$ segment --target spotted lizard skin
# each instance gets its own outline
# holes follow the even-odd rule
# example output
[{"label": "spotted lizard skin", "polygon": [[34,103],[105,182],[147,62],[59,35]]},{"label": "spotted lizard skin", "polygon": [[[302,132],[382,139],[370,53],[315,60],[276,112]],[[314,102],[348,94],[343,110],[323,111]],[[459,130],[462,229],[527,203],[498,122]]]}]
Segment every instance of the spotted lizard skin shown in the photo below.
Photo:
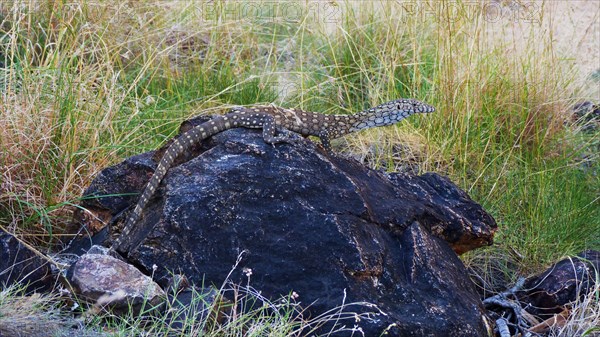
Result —
[{"label": "spotted lizard skin", "polygon": [[127,221],[120,236],[114,242],[112,249],[119,249],[124,238],[130,236],[145,207],[169,169],[177,157],[199,142],[225,130],[238,127],[249,128],[262,128],[262,134],[265,142],[271,144],[285,142],[292,143],[296,139],[289,132],[295,132],[305,136],[316,136],[320,138],[323,146],[327,151],[331,151],[329,140],[343,136],[349,133],[369,128],[394,124],[415,113],[430,113],[435,111],[434,107],[414,99],[401,99],[391,101],[352,115],[328,115],[291,108],[290,109],[271,106],[245,107],[235,107],[226,114],[212,119],[189,130],[176,139],[167,149]]}]

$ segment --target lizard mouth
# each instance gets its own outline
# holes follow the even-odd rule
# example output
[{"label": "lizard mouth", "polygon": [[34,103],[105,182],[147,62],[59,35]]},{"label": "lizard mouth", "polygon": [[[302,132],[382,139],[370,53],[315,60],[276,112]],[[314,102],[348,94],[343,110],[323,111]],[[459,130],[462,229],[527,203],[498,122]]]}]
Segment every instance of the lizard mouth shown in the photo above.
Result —
[{"label": "lizard mouth", "polygon": [[421,112],[426,113],[432,113],[436,111],[435,107],[428,105],[424,105],[426,106],[421,107]]}]

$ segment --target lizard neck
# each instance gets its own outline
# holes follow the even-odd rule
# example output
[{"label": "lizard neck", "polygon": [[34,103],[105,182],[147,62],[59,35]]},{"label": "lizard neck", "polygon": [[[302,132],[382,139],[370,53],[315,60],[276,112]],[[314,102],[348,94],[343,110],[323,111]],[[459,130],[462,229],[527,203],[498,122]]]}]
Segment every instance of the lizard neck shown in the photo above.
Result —
[{"label": "lizard neck", "polygon": [[410,113],[402,111],[396,110],[382,109],[375,107],[363,111],[358,113],[354,115],[355,121],[350,128],[348,132],[352,132],[364,129],[375,127],[383,126],[392,125],[397,123],[410,115]]},{"label": "lizard neck", "polygon": [[357,131],[374,127],[385,126],[394,124],[402,120],[410,115],[410,113],[393,110],[379,109],[377,106],[351,115],[334,115],[336,123],[334,126],[334,130],[330,130],[330,134],[332,134],[333,138],[345,135]]}]

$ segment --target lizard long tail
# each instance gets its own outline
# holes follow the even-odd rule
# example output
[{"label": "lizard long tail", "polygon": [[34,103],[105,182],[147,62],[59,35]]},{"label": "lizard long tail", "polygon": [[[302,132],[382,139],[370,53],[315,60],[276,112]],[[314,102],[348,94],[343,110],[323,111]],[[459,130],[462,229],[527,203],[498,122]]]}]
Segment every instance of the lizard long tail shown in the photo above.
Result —
[{"label": "lizard long tail", "polygon": [[113,247],[118,248],[120,247],[124,238],[131,235],[136,223],[140,218],[143,210],[151,198],[175,160],[180,155],[193,145],[201,141],[230,127],[226,117],[218,116],[207,122],[197,126],[178,137],[168,148],[158,164],[156,169],[150,180],[147,184],[136,205],[128,218],[121,234],[114,242]]}]

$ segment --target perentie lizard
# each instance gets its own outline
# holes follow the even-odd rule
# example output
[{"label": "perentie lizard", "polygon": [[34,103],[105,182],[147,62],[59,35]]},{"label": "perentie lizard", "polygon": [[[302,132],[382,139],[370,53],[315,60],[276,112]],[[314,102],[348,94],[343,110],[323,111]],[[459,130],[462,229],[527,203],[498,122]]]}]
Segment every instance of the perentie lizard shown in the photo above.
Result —
[{"label": "perentie lizard", "polygon": [[240,127],[249,128],[262,128],[263,137],[265,142],[271,144],[295,141],[291,136],[290,131],[298,133],[304,136],[316,136],[320,138],[323,146],[327,151],[331,150],[329,140],[363,129],[394,124],[415,113],[430,113],[435,111],[434,107],[414,99],[400,99],[385,103],[352,115],[327,115],[319,113],[271,106],[249,107],[238,107],[234,108],[224,115],[216,117],[185,132],[168,147],[127,221],[120,236],[116,239],[111,249],[118,249],[121,245],[123,239],[131,234],[135,224],[141,216],[143,210],[176,158],[197,143],[227,129]]}]

